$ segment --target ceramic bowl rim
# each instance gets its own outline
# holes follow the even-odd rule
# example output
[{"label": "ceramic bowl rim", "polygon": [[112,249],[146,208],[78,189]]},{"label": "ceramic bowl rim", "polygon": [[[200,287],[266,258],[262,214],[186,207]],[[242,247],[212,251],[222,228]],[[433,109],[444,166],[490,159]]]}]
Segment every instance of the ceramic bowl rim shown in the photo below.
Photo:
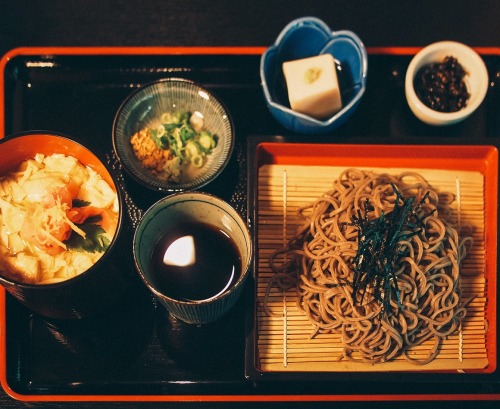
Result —
[{"label": "ceramic bowl rim", "polygon": [[[235,140],[235,128],[233,119],[225,103],[212,91],[193,80],[180,77],[167,77],[146,82],[142,84],[130,93],[126,97],[120,104],[114,116],[112,127],[112,142],[113,150],[122,167],[131,178],[142,186],[156,192],[160,192],[173,193],[196,190],[207,185],[218,177],[226,167],[230,161],[234,150]],[[230,139],[228,145],[227,153],[218,169],[209,177],[196,183],[189,183],[187,187],[185,182],[179,185],[171,184],[167,186],[160,186],[149,179],[140,177],[135,173],[121,157],[122,156],[116,142],[117,138],[116,128],[125,107],[135,96],[141,93],[147,94],[149,89],[160,84],[188,84],[208,94],[222,109],[227,119],[230,131],[228,136]]]},{"label": "ceramic bowl rim", "polygon": [[[144,213],[134,233],[133,240],[133,255],[135,267],[141,279],[150,291],[157,297],[174,304],[196,306],[200,306],[209,305],[213,303],[226,298],[238,290],[250,274],[253,254],[253,246],[251,233],[249,228],[243,217],[238,213],[234,207],[223,199],[211,193],[198,191],[187,191],[185,192],[177,192],[165,197],[161,198],[150,206]],[[136,256],[137,243],[141,233],[139,228],[145,218],[155,212],[157,207],[162,205],[166,202],[177,199],[182,198],[182,196],[195,196],[207,199],[207,204],[211,200],[222,204],[230,209],[241,220],[241,224],[244,229],[245,236],[248,237],[249,246],[248,247],[248,260],[247,267],[243,269],[237,281],[226,291],[214,297],[198,301],[180,300],[167,296],[155,288],[150,281],[145,275]]]},{"label": "ceramic bowl rim", "polygon": [[0,284],[5,283],[11,287],[20,288],[38,291],[48,289],[62,288],[82,280],[96,270],[101,267],[114,249],[117,244],[119,236],[124,227],[124,205],[123,196],[116,177],[113,173],[110,167],[97,153],[93,151],[77,138],[61,132],[38,130],[20,132],[8,135],[0,139],[0,146],[12,140],[26,136],[34,135],[55,137],[56,138],[68,141],[79,146],[93,155],[103,166],[107,170],[114,185],[119,206],[118,215],[117,228],[108,248],[95,264],[81,273],[73,277],[55,283],[41,284],[33,284],[16,281],[6,277],[0,271]]}]

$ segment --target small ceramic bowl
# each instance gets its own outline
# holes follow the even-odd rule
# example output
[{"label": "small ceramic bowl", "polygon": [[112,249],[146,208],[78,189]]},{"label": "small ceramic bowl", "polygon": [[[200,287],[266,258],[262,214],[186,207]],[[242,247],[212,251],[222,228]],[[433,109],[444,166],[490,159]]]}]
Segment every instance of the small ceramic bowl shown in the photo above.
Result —
[{"label": "small ceramic bowl", "polygon": [[[367,53],[363,43],[355,33],[347,30],[332,32],[324,22],[314,17],[304,17],[291,22],[281,31],[274,44],[263,53],[260,64],[260,74],[262,86],[266,103],[271,113],[278,122],[291,131],[304,134],[325,133],[333,130],[344,124],[356,109],[366,89],[368,62]],[[335,59],[343,108],[332,116],[322,120],[294,111],[290,108],[282,66],[284,62],[315,56],[323,54],[331,54]]]},{"label": "small ceramic bowl", "polygon": [[[234,147],[234,126],[228,111],[219,99],[211,92],[190,80],[178,78],[167,78],[143,85],[126,98],[117,111],[113,126],[113,144],[115,152],[126,172],[136,181],[142,185],[154,191],[175,192],[197,189],[209,183],[221,173],[229,161]],[[217,144],[205,158],[201,166],[195,166],[186,161],[179,168],[180,174],[177,178],[167,177],[164,171],[154,174],[151,170],[144,167],[138,159],[131,145],[131,137],[138,132],[146,128],[157,129],[162,123],[161,116],[167,113],[180,113],[188,112],[203,117],[204,129],[215,135],[217,139]]]},{"label": "small ceramic bowl", "polygon": [[[125,255],[131,252],[131,244],[132,232],[127,232],[123,222],[122,195],[114,177],[106,164],[87,148],[75,140],[63,135],[44,132],[28,132],[10,136],[0,140],[0,175],[4,175],[18,168],[22,161],[34,158],[36,154],[43,154],[47,156],[58,153],[74,157],[82,164],[97,172],[117,194],[118,208],[118,221],[116,231],[106,251],[94,265],[72,278],[47,284],[27,284],[13,279],[4,267],[0,267],[0,284],[19,301],[32,311],[48,318],[61,319],[81,318],[95,314],[116,303],[129,286],[134,277],[132,257]],[[5,265],[1,261],[0,266]]]},{"label": "small ceramic bowl", "polygon": [[[461,43],[450,41],[443,41],[431,44],[425,47],[416,54],[411,61],[406,72],[405,83],[405,92],[408,105],[415,116],[426,124],[438,126],[455,124],[460,122],[468,117],[480,106],[486,95],[488,87],[488,73],[485,65],[481,57],[471,48]],[[429,107],[422,102],[415,91],[414,82],[416,75],[421,68],[429,64],[442,61],[449,56],[456,58],[458,62],[464,69],[466,73],[464,81],[470,96],[465,107],[455,112],[440,112]]]},{"label": "small ceramic bowl", "polygon": [[[203,324],[216,321],[230,310],[241,295],[250,270],[252,255],[252,246],[250,234],[245,223],[238,213],[226,202],[210,194],[199,192],[182,192],[160,199],[145,212],[135,232],[133,244],[133,253],[138,274],[147,287],[159,301],[174,317],[191,324]],[[185,239],[194,238],[191,244],[195,250],[190,262],[169,260],[169,258],[185,255],[185,251],[178,247]],[[232,259],[234,267],[232,277],[219,274],[230,270],[221,267],[220,258],[227,260]],[[237,256],[233,259],[230,251],[226,251],[228,242],[221,243],[220,238],[228,238]],[[195,273],[189,268],[195,262],[206,264]],[[208,226],[216,231],[209,234],[201,226]],[[209,247],[211,251],[212,257],[199,256],[207,253]],[[169,268],[164,270],[166,264]]]}]

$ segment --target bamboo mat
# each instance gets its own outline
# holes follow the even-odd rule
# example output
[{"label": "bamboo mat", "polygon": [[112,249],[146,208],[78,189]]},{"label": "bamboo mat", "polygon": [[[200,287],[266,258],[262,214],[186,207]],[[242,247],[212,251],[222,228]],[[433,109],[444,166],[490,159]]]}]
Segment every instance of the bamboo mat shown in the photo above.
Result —
[{"label": "bamboo mat", "polygon": [[[294,288],[284,294],[282,290],[272,289],[267,305],[272,315],[265,314],[263,304],[268,283],[272,275],[269,265],[269,257],[276,250],[282,248],[293,235],[300,223],[297,213],[298,208],[311,202],[331,188],[331,182],[346,168],[323,166],[280,165],[264,165],[258,171],[257,229],[258,251],[257,258],[257,308],[256,329],[257,369],[266,372],[280,371],[295,372],[322,371],[332,372],[355,371],[425,371],[429,370],[462,371],[485,368],[488,364],[488,358],[486,342],[487,333],[486,310],[489,306],[486,299],[487,278],[485,273],[484,200],[484,176],[479,172],[411,169],[423,175],[437,191],[454,193],[458,198],[453,205],[452,223],[458,226],[473,225],[474,245],[461,267],[462,280],[461,286],[464,299],[475,296],[467,309],[467,316],[462,322],[460,330],[443,341],[438,357],[425,366],[417,366],[407,362],[401,357],[389,362],[371,365],[344,360],[338,361],[343,349],[340,340],[340,334],[319,334],[310,340],[314,327],[296,306],[297,295]],[[416,348],[412,348],[411,357],[426,357],[433,341],[429,341]],[[400,174],[408,169],[375,169],[369,169],[381,173]]]}]

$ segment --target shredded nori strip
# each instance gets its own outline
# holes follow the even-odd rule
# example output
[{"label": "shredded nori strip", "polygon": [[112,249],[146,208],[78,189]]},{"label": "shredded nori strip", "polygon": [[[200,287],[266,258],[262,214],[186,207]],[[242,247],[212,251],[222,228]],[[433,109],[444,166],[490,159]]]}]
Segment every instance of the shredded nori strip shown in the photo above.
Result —
[{"label": "shredded nori strip", "polygon": [[358,231],[358,249],[354,261],[354,271],[352,287],[352,296],[355,304],[362,305],[366,295],[368,294],[382,304],[381,315],[385,313],[390,314],[392,310],[390,306],[394,292],[399,311],[401,307],[400,293],[397,283],[396,268],[398,260],[406,255],[400,242],[420,233],[424,226],[422,219],[430,213],[419,216],[422,205],[428,197],[430,193],[425,194],[420,202],[415,205],[415,197],[405,199],[393,183],[391,184],[396,195],[395,208],[389,213],[382,212],[381,216],[370,221],[367,214],[374,209],[367,199],[364,205],[364,215],[360,210],[350,224],[356,226]]}]

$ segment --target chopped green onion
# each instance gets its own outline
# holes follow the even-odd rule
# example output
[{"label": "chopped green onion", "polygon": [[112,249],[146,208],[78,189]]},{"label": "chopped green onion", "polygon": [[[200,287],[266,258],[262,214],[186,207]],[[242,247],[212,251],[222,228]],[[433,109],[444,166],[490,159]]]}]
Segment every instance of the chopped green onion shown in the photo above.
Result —
[{"label": "chopped green onion", "polygon": [[204,160],[203,156],[198,154],[191,157],[191,164],[196,167],[201,167],[203,164],[203,160]]},{"label": "chopped green onion", "polygon": [[169,150],[174,157],[179,158],[180,163],[189,163],[197,167],[203,166],[206,157],[217,145],[218,140],[217,136],[206,130],[202,129],[204,125],[203,117],[198,112],[198,117],[193,119],[193,115],[189,112],[167,112],[162,115],[160,119],[160,124],[155,128],[149,128],[150,137],[161,150]]}]

